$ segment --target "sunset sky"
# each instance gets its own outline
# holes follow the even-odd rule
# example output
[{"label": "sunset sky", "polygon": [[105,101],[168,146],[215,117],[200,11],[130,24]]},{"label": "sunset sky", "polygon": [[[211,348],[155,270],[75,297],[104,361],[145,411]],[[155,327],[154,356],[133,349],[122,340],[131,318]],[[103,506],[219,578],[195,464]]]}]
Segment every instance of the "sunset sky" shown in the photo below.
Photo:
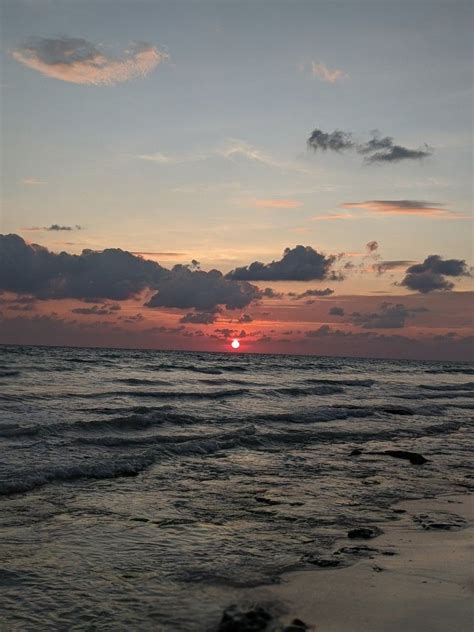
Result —
[{"label": "sunset sky", "polygon": [[472,306],[472,2],[459,0],[391,1],[218,0],[213,1],[1,0],[1,145],[2,205],[0,224],[0,240],[0,343],[92,345],[228,351],[232,338],[240,338],[240,351],[465,360],[472,358],[473,311]]}]

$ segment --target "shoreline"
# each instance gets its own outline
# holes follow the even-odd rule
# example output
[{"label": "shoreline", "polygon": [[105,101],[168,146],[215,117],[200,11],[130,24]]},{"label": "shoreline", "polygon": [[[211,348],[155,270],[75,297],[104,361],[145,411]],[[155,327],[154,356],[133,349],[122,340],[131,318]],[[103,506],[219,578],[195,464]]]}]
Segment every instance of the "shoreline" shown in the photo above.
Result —
[{"label": "shoreline", "polygon": [[349,547],[360,550],[354,564],[297,571],[282,575],[280,584],[262,587],[251,595],[261,603],[277,603],[284,613],[279,622],[287,626],[295,617],[304,621],[310,630],[318,632],[442,632],[471,632],[474,620],[474,495],[467,493],[397,502],[393,507],[399,519],[378,525],[384,530],[381,534],[370,539],[343,539],[335,544],[333,555],[327,558],[337,561],[338,550]]}]

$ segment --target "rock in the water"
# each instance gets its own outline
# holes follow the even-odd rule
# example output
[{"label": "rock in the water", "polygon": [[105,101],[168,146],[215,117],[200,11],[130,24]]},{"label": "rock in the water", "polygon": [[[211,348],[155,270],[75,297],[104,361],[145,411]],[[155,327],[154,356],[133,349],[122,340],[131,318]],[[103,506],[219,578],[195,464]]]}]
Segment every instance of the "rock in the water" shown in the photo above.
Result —
[{"label": "rock in the water", "polygon": [[374,527],[360,527],[352,529],[348,532],[348,537],[351,539],[371,539],[376,537],[382,533],[382,531]]},{"label": "rock in the water", "polygon": [[358,456],[362,454],[362,450],[357,448],[354,448],[349,454],[349,456]]},{"label": "rock in the water", "polygon": [[428,459],[417,453],[403,450],[386,450],[381,453],[397,458],[409,460],[411,464],[417,465],[421,465],[428,462]]},{"label": "rock in the water", "polygon": [[322,568],[328,568],[340,566],[343,562],[339,559],[330,558],[314,557],[308,557],[306,561],[315,566]]},{"label": "rock in the water", "polygon": [[413,516],[413,520],[425,530],[455,530],[464,528],[467,524],[466,520],[462,517],[448,512],[437,512],[430,515],[425,514],[421,514]]},{"label": "rock in the water", "polygon": [[261,632],[267,630],[272,620],[272,615],[264,608],[258,605],[248,608],[243,608],[236,605],[232,605],[225,609],[225,610],[216,632]]}]

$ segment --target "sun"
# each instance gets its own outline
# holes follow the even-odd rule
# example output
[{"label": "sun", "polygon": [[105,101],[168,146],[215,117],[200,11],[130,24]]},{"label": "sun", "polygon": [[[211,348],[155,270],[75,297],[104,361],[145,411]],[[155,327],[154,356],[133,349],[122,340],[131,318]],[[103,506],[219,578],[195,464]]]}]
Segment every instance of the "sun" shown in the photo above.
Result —
[{"label": "sun", "polygon": [[231,343],[232,348],[236,350],[240,347],[240,343],[238,339],[233,339]]}]

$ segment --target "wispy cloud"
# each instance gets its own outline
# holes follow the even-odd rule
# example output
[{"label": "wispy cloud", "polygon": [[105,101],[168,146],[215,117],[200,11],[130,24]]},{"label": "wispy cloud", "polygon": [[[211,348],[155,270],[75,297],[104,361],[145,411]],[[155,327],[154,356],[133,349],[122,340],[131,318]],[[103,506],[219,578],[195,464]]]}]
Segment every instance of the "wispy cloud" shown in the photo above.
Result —
[{"label": "wispy cloud", "polygon": [[314,221],[328,221],[347,220],[355,218],[352,214],[348,213],[335,213],[331,214],[328,214],[316,216],[310,218]]},{"label": "wispy cloud", "polygon": [[331,69],[322,62],[311,61],[311,72],[314,77],[316,77],[322,81],[330,83],[335,83],[349,77],[342,69],[336,69],[338,68]]},{"label": "wispy cloud", "polygon": [[364,209],[373,214],[381,216],[392,215],[409,215],[445,219],[462,218],[467,217],[462,214],[443,208],[446,204],[415,200],[369,200],[360,202],[346,202],[340,205],[344,209]]},{"label": "wispy cloud", "polygon": [[150,154],[141,154],[136,156],[137,159],[153,162],[162,165],[175,165],[193,162],[197,162],[209,158],[210,154],[191,153],[171,155],[158,152]]},{"label": "wispy cloud", "polygon": [[47,184],[43,181],[35,178],[25,178],[21,180],[21,183],[27,186],[37,186]]},{"label": "wispy cloud", "polygon": [[302,202],[296,200],[290,199],[286,199],[270,198],[268,199],[255,199],[252,204],[254,206],[257,208],[273,208],[288,209],[297,208],[302,206]]},{"label": "wispy cloud", "polygon": [[120,59],[107,55],[96,46],[82,38],[73,38],[64,37],[55,39],[37,38],[11,52],[12,57],[18,62],[51,78],[77,84],[102,85],[110,85],[145,76],[157,67],[159,63],[168,58],[167,54],[158,50],[155,46],[145,43],[134,43],[125,51]]}]

